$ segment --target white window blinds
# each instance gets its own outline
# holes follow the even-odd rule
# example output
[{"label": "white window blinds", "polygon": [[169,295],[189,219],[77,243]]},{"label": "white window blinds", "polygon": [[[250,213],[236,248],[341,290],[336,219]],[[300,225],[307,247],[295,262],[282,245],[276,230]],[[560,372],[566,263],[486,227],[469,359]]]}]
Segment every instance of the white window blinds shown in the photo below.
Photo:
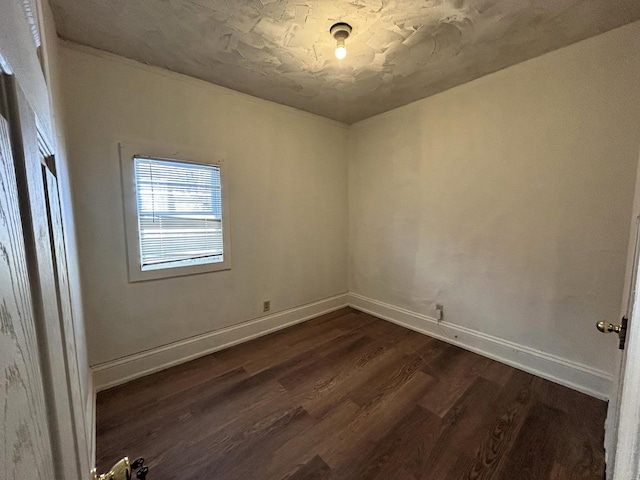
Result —
[{"label": "white window blinds", "polygon": [[134,157],[141,269],[149,270],[207,263],[222,262],[224,252],[222,224],[222,209],[220,167],[161,159]]}]

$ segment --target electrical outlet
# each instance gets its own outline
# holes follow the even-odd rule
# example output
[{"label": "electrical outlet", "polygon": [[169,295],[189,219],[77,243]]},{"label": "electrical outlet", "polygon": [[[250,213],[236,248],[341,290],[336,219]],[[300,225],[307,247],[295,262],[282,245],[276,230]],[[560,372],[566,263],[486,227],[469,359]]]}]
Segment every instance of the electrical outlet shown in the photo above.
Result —
[{"label": "electrical outlet", "polygon": [[443,321],[444,315],[444,306],[441,304],[436,304],[436,318],[438,322],[439,323]]},{"label": "electrical outlet", "polygon": [[263,302],[263,312],[269,312],[270,310],[270,300],[268,300]]}]

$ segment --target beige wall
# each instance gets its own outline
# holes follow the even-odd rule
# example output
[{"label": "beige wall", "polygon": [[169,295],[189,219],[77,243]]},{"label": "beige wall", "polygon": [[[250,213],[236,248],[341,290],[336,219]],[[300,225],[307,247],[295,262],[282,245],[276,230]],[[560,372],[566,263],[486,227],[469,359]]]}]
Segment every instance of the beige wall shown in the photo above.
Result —
[{"label": "beige wall", "polygon": [[[270,300],[272,313],[339,294],[347,291],[347,166],[344,154],[349,130],[341,124],[169,72],[85,48],[69,45],[62,49],[68,141],[78,233],[91,365],[101,363],[263,316],[262,300]],[[199,151],[210,151],[213,159],[224,158],[230,195],[232,270],[136,283],[128,283],[121,185],[117,141],[135,142],[156,142]]]},{"label": "beige wall", "polygon": [[[23,2],[6,1],[0,2],[0,64],[5,64],[9,66],[11,73],[15,75],[20,85],[41,123],[41,126],[47,134],[53,134],[53,127],[51,115],[49,91],[37,56],[33,37],[23,9]],[[49,9],[47,4],[43,11],[48,15]],[[39,1],[32,4],[39,6],[43,3]],[[46,56],[51,52],[45,51]]]},{"label": "beige wall", "polygon": [[640,141],[640,23],[631,24],[354,125],[351,131],[351,158],[349,169],[350,292],[433,317],[435,302],[444,304],[446,321],[588,366],[612,372],[617,358],[615,338],[599,335],[593,326],[598,319],[618,320],[622,298],[633,196]]},{"label": "beige wall", "polygon": [[[274,313],[344,292],[348,290],[390,305],[433,316],[435,302],[445,305],[445,321],[555,356],[572,364],[614,373],[616,339],[599,335],[592,326],[599,319],[616,319],[620,314],[635,176],[640,140],[640,59],[633,47],[640,39],[640,23],[635,23],[502,71],[357,124],[350,129],[342,125],[169,72],[67,43],[62,50],[68,138],[91,356],[94,365],[260,317],[262,300],[271,299]],[[233,264],[231,271],[132,284],[128,283],[117,145],[122,140],[159,143],[211,151],[216,158],[225,157],[229,175]]]}]

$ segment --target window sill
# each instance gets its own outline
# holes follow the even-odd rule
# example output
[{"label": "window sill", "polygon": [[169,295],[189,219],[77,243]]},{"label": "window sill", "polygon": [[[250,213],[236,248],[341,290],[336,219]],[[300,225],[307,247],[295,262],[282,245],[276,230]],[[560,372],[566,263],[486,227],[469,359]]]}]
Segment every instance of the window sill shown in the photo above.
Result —
[{"label": "window sill", "polygon": [[129,282],[131,283],[169,278],[176,277],[194,275],[213,272],[231,270],[230,260],[224,260],[226,261],[177,267],[160,268],[145,270],[135,269],[137,270],[129,269]]}]

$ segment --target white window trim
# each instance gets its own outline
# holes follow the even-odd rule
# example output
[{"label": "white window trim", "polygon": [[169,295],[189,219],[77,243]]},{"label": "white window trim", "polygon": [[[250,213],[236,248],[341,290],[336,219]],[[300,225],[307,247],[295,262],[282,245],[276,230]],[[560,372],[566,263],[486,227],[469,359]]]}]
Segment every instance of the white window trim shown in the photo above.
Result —
[{"label": "white window trim", "polygon": [[[164,146],[147,146],[128,143],[119,143],[123,205],[127,251],[129,282],[136,282],[228,270],[231,270],[231,255],[229,217],[229,199],[225,168],[221,159],[214,159],[212,155],[207,156],[201,153],[187,152]],[[142,270],[140,254],[137,203],[134,166],[134,160],[136,156],[171,160],[188,163],[220,167],[222,210],[222,217],[224,260],[220,262],[192,265]]]}]

